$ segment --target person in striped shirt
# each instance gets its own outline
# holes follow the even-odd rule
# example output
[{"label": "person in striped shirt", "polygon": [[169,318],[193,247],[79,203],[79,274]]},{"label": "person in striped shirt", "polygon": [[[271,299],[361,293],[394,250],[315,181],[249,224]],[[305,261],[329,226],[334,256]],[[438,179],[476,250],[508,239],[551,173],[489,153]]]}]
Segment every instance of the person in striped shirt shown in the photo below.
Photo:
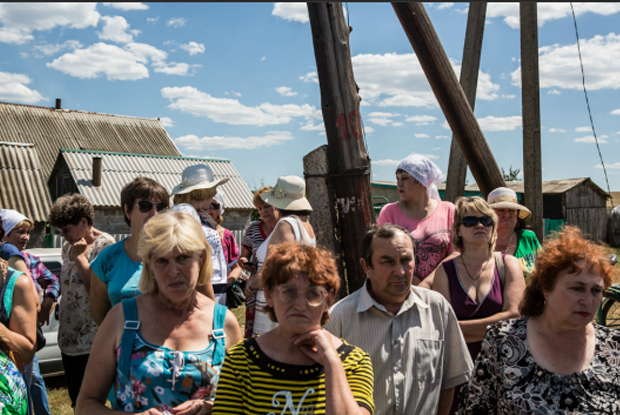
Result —
[{"label": "person in striped shirt", "polygon": [[375,415],[447,414],[451,406],[455,387],[469,380],[474,366],[454,312],[448,301],[439,293],[412,285],[415,262],[413,238],[406,229],[390,222],[370,229],[362,239],[362,253],[361,264],[368,277],[363,287],[341,300],[329,309],[330,319],[324,327],[331,333],[359,346],[370,355],[374,370],[374,385]]},{"label": "person in striped shirt", "polygon": [[287,414],[368,415],[373,413],[373,370],[369,355],[363,350],[344,341],[324,330],[322,326],[329,317],[328,310],[341,283],[333,256],[325,250],[294,242],[275,245],[262,267],[262,275],[267,305],[264,310],[279,325],[270,331],[238,343],[228,350],[219,378],[212,414]]}]

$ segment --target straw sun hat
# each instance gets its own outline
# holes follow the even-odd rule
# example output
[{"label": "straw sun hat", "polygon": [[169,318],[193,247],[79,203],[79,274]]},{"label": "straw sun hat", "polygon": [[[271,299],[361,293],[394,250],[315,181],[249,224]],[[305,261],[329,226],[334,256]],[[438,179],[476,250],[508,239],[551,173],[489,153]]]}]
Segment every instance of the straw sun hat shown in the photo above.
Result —
[{"label": "straw sun hat", "polygon": [[516,192],[511,189],[504,187],[499,187],[490,192],[487,198],[488,203],[492,209],[514,209],[518,211],[518,216],[520,219],[527,220],[531,215],[531,211],[526,207],[518,203],[517,195]]},{"label": "straw sun hat", "polygon": [[261,197],[263,201],[276,208],[286,210],[297,211],[314,210],[305,196],[305,183],[303,179],[297,176],[280,176],[272,190],[264,193]]},{"label": "straw sun hat", "polygon": [[230,179],[226,178],[215,180],[212,170],[210,167],[204,164],[199,164],[185,168],[182,173],[182,180],[180,184],[174,187],[171,193],[171,197],[177,194],[185,194],[195,190],[212,188],[225,183]]}]

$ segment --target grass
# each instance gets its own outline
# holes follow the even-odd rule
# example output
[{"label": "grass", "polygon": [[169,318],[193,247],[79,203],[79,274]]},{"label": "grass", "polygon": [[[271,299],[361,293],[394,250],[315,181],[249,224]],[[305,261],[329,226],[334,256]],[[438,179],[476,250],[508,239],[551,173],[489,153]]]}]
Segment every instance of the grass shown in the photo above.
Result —
[{"label": "grass", "polygon": [[[45,382],[47,387],[49,406],[51,415],[73,415],[73,410],[71,407],[71,402],[67,390],[64,375],[49,377],[45,378]],[[245,306],[243,305],[231,311],[237,317],[242,333],[244,333],[245,319]]]}]

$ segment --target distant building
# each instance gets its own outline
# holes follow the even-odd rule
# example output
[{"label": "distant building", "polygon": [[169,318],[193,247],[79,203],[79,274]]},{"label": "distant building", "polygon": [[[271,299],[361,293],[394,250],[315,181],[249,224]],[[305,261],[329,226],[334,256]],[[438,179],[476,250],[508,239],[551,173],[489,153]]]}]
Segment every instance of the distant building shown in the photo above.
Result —
[{"label": "distant building", "polygon": [[[43,247],[46,222],[53,200],[65,193],[78,192],[86,196],[96,209],[96,228],[118,235],[129,232],[120,211],[120,188],[139,175],[155,178],[170,191],[180,180],[182,168],[193,163],[205,163],[212,167],[217,177],[229,177],[230,181],[223,186],[227,199],[224,226],[237,230],[250,219],[252,194],[230,161],[183,157],[158,119],[152,119],[63,109],[57,99],[55,108],[0,102],[0,182],[0,208],[16,209],[36,221],[35,233],[40,233],[29,247]],[[102,185],[99,189],[92,186],[92,157],[102,157]]]},{"label": "distant building", "polygon": [[[545,235],[559,228],[564,223],[577,226],[584,232],[591,235],[594,240],[607,241],[607,227],[609,219],[609,214],[606,206],[609,195],[589,178],[576,178],[572,179],[550,180],[542,182],[543,204],[543,217],[545,221]],[[380,210],[381,206],[380,197],[384,197],[391,202],[399,200],[395,182],[372,182],[371,184],[375,205]],[[506,186],[516,191],[520,203],[525,204],[524,186],[522,182],[507,182]],[[483,196],[478,187],[476,184],[464,187],[464,196]],[[445,190],[445,184],[440,184],[438,188],[440,197],[444,198]]]}]

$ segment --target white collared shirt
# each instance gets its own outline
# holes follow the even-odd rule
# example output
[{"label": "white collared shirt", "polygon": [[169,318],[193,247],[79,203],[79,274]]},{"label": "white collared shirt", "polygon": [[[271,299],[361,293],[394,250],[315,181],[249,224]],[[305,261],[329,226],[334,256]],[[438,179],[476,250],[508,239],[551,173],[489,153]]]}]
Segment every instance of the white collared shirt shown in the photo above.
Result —
[{"label": "white collared shirt", "polygon": [[427,289],[411,286],[411,292],[396,315],[392,314],[370,296],[367,281],[363,287],[332,306],[329,311],[330,317],[324,329],[369,353],[373,366],[375,381],[374,397],[375,405],[375,415],[425,414],[436,414],[441,391],[468,382],[472,374],[473,364],[457,319],[451,306],[441,294]]}]

